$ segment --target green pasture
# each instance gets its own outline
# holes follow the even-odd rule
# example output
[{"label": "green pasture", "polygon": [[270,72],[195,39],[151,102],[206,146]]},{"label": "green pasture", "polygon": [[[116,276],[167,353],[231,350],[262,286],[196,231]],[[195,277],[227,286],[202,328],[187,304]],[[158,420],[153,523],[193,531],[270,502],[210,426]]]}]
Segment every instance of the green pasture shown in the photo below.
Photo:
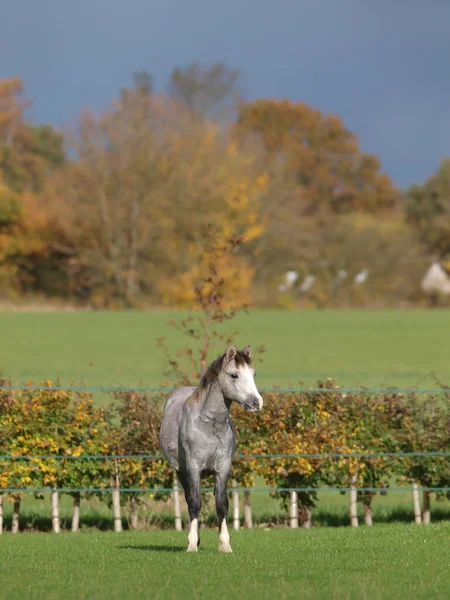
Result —
[{"label": "green pasture", "polygon": [[[336,377],[343,386],[401,386],[436,387],[432,372],[444,383],[450,385],[450,312],[446,310],[407,310],[290,311],[258,310],[247,314],[240,314],[223,329],[229,332],[236,332],[236,340],[240,347],[250,342],[253,347],[263,344],[267,349],[262,362],[257,364],[258,384],[262,387],[270,387],[275,383],[281,386],[313,385],[319,378]],[[0,347],[0,374],[22,385],[26,380],[59,379],[62,385],[113,386],[159,386],[163,381],[163,358],[156,346],[155,339],[164,335],[173,352],[190,341],[167,324],[170,319],[180,320],[186,314],[167,311],[144,312],[0,313],[0,327],[2,343]],[[225,350],[217,344],[213,349],[212,358]]]},{"label": "green pasture", "polygon": [[166,599],[214,598],[227,600],[246,598],[271,599],[276,598],[347,599],[448,598],[450,594],[449,564],[450,542],[450,524],[444,523],[422,527],[411,525],[381,525],[371,528],[328,528],[305,531],[280,529],[235,532],[232,536],[233,555],[217,553],[217,532],[202,531],[200,553],[191,554],[185,553],[186,533],[163,531],[42,535],[4,535],[0,540],[0,596],[3,600],[24,599],[111,599],[133,598]]}]

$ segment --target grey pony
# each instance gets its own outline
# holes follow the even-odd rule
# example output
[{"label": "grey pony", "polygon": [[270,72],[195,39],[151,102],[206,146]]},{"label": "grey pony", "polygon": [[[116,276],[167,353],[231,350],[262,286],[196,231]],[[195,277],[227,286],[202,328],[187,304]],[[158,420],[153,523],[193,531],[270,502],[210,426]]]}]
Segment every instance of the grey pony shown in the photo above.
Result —
[{"label": "grey pony", "polygon": [[175,470],[184,490],[190,516],[190,530],[188,538],[188,552],[196,552],[200,543],[198,528],[198,519],[202,502],[200,487],[201,478],[213,474],[215,479],[214,491],[219,531],[219,551],[232,552],[227,525],[228,505],[227,485],[233,456],[236,446],[236,439],[230,415],[230,408],[233,400],[251,412],[261,411],[263,400],[256,387],[254,380],[255,373],[251,361],[251,349],[249,345],[241,351],[232,346],[220,357],[209,366],[197,387],[183,387],[175,391],[166,402],[160,433],[160,446],[171,467]]}]

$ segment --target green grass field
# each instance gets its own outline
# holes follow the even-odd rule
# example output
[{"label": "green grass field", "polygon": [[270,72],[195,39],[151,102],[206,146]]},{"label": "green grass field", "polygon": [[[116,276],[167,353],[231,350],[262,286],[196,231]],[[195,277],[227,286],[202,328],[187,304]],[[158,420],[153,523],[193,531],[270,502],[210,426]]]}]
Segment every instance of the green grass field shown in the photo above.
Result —
[{"label": "green grass field", "polygon": [[[238,346],[250,343],[255,347],[263,343],[268,349],[258,367],[258,384],[263,387],[314,384],[319,378],[334,377],[344,386],[402,386],[437,387],[429,373],[434,372],[445,384],[450,384],[450,345],[448,341],[450,327],[450,312],[446,310],[420,311],[254,311],[248,315],[240,314],[225,329],[235,333]],[[62,385],[76,384],[95,386],[160,386],[163,380],[163,361],[155,342],[156,337],[165,336],[171,348],[175,350],[187,343],[177,331],[166,324],[171,318],[178,318],[183,314],[166,311],[148,312],[0,313],[0,327],[3,342],[0,346],[0,374],[22,384],[28,379],[36,381],[46,378],[54,380],[59,377]],[[216,345],[214,355],[225,349]]]},{"label": "green grass field", "polygon": [[140,598],[163,599],[209,598],[226,599],[257,598],[261,599],[320,598],[353,599],[448,598],[450,594],[449,566],[450,540],[450,524],[435,524],[425,528],[412,525],[380,525],[374,528],[340,529],[242,531],[232,534],[233,554],[226,555],[217,553],[217,532],[202,531],[200,553],[186,554],[186,533],[158,531],[143,532],[5,536],[0,541],[0,596],[2,600],[23,599],[104,599]]},{"label": "green grass field", "polygon": [[[173,532],[173,517],[169,506],[150,505],[148,513],[154,515],[150,527],[167,527],[139,532],[112,533],[111,510],[97,499],[83,500],[81,515],[82,534],[4,535],[0,537],[0,600],[31,598],[243,598],[396,598],[410,595],[419,598],[445,598],[449,597],[450,501],[432,502],[432,526],[414,526],[409,492],[389,492],[386,497],[374,497],[374,527],[349,528],[347,495],[323,492],[313,515],[314,528],[309,531],[276,528],[286,522],[286,515],[278,501],[261,492],[251,495],[255,525],[271,522],[275,528],[236,532],[232,536],[234,555],[221,555],[216,552],[217,534],[215,530],[202,530],[202,547],[198,556],[185,554],[186,534]],[[436,388],[432,372],[444,383],[450,384],[449,310],[428,311],[347,311],[305,312],[260,311],[237,317],[226,329],[237,333],[237,344],[266,345],[267,351],[257,368],[260,387],[312,385],[320,378],[337,377],[341,385],[374,387],[389,386]],[[156,312],[44,313],[0,313],[0,328],[4,342],[0,347],[0,373],[18,383],[60,378],[62,385],[115,386],[160,386],[163,363],[154,339],[163,335],[174,350],[187,342],[166,323],[180,314]],[[27,494],[22,505],[21,529],[47,531],[51,528],[49,496],[40,501]],[[61,514],[64,528],[70,526],[71,500],[62,495]],[[10,528],[11,504],[5,501],[5,526]],[[213,525],[213,512],[203,511],[203,522]],[[225,349],[216,346],[214,352],[218,354]]]}]

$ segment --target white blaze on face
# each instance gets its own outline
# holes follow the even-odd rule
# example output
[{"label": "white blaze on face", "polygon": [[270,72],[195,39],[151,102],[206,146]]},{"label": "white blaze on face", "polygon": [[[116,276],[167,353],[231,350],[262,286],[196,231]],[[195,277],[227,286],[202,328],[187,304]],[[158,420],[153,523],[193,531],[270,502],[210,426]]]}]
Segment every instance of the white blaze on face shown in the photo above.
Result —
[{"label": "white blaze on face", "polygon": [[218,551],[223,552],[231,553],[232,551],[230,544],[230,537],[228,532],[227,523],[225,519],[222,522],[220,531],[219,536],[219,544]]},{"label": "white blaze on face", "polygon": [[256,398],[259,403],[259,410],[261,410],[263,406],[263,398],[259,393],[256,386],[254,378],[254,369],[246,365],[238,369],[238,378],[235,382],[239,395],[242,399],[243,403],[247,401],[251,398]]},{"label": "white blaze on face", "polygon": [[198,542],[199,538],[198,531],[198,519],[194,518],[191,522],[190,527],[190,531],[188,537],[188,547],[187,552],[198,552]]}]

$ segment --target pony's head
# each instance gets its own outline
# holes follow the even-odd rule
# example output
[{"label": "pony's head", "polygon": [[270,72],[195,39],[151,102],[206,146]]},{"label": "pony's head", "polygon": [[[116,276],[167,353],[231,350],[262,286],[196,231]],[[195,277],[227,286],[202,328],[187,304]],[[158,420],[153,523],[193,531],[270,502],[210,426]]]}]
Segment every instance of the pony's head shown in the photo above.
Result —
[{"label": "pony's head", "polygon": [[238,351],[233,344],[223,356],[221,362],[221,367],[218,373],[218,381],[222,392],[225,398],[229,401],[235,401],[247,410],[254,412],[261,410],[263,406],[263,399],[258,391],[254,380],[255,374],[251,359],[251,348],[248,344],[242,351]]}]

